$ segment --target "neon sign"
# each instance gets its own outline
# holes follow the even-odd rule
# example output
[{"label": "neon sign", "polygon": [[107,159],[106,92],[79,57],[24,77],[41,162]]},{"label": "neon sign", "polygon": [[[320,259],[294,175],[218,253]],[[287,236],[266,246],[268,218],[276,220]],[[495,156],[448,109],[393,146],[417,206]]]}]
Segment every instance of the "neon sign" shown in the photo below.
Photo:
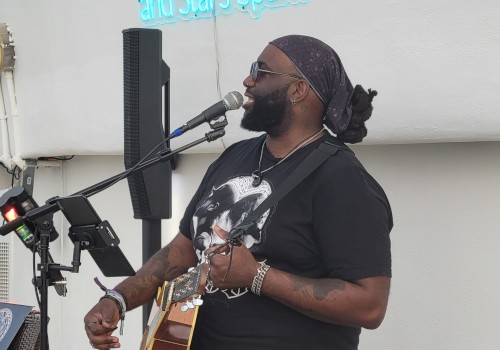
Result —
[{"label": "neon sign", "polygon": [[211,18],[215,16],[232,14],[235,11],[247,13],[254,18],[258,19],[266,8],[278,8],[293,5],[307,4],[310,0],[138,0],[139,4],[139,15],[141,20],[145,26],[153,26],[163,24],[171,24],[181,20],[185,21],[198,19]]}]

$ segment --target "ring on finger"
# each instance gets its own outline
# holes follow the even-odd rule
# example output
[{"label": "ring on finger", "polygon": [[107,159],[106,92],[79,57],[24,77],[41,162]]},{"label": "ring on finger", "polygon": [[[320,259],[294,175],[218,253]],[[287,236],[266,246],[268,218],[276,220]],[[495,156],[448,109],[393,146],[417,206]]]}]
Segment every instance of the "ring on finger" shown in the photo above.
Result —
[{"label": "ring on finger", "polygon": [[90,322],[87,324],[87,327],[90,331],[92,327],[92,326],[97,323],[93,322]]}]

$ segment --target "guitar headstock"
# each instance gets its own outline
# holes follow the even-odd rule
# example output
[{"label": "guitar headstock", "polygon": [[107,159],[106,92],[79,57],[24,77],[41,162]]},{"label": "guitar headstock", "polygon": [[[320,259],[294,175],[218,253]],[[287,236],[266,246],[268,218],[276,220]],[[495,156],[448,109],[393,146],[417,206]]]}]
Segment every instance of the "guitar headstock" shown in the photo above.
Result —
[{"label": "guitar headstock", "polygon": [[193,268],[192,268],[186,273],[169,282],[165,288],[164,297],[162,303],[162,309],[164,309],[169,301],[176,303],[187,299],[191,297],[194,298],[198,297],[202,294],[205,287],[208,271],[207,264],[201,264]]}]

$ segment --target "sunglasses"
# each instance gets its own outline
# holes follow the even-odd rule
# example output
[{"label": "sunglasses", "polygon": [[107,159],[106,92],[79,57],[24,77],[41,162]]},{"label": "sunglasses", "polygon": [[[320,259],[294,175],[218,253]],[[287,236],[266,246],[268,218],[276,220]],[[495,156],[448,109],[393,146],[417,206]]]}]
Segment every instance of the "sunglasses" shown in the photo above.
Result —
[{"label": "sunglasses", "polygon": [[250,74],[254,82],[255,81],[259,78],[261,72],[263,73],[281,75],[288,76],[297,79],[304,79],[304,78],[298,75],[296,75],[285,73],[276,72],[268,70],[262,69],[260,67],[261,62],[253,62],[251,65]]}]

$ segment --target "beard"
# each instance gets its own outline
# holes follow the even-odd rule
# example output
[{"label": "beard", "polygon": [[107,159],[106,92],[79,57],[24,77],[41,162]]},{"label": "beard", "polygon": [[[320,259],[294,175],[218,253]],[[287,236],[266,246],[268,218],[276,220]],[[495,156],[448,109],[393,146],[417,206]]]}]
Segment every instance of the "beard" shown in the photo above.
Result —
[{"label": "beard", "polygon": [[282,135],[288,125],[287,121],[288,109],[287,91],[289,86],[286,86],[264,95],[257,93],[254,96],[254,103],[251,109],[247,111],[241,121],[241,127],[247,130],[260,132],[263,131],[273,137]]}]

